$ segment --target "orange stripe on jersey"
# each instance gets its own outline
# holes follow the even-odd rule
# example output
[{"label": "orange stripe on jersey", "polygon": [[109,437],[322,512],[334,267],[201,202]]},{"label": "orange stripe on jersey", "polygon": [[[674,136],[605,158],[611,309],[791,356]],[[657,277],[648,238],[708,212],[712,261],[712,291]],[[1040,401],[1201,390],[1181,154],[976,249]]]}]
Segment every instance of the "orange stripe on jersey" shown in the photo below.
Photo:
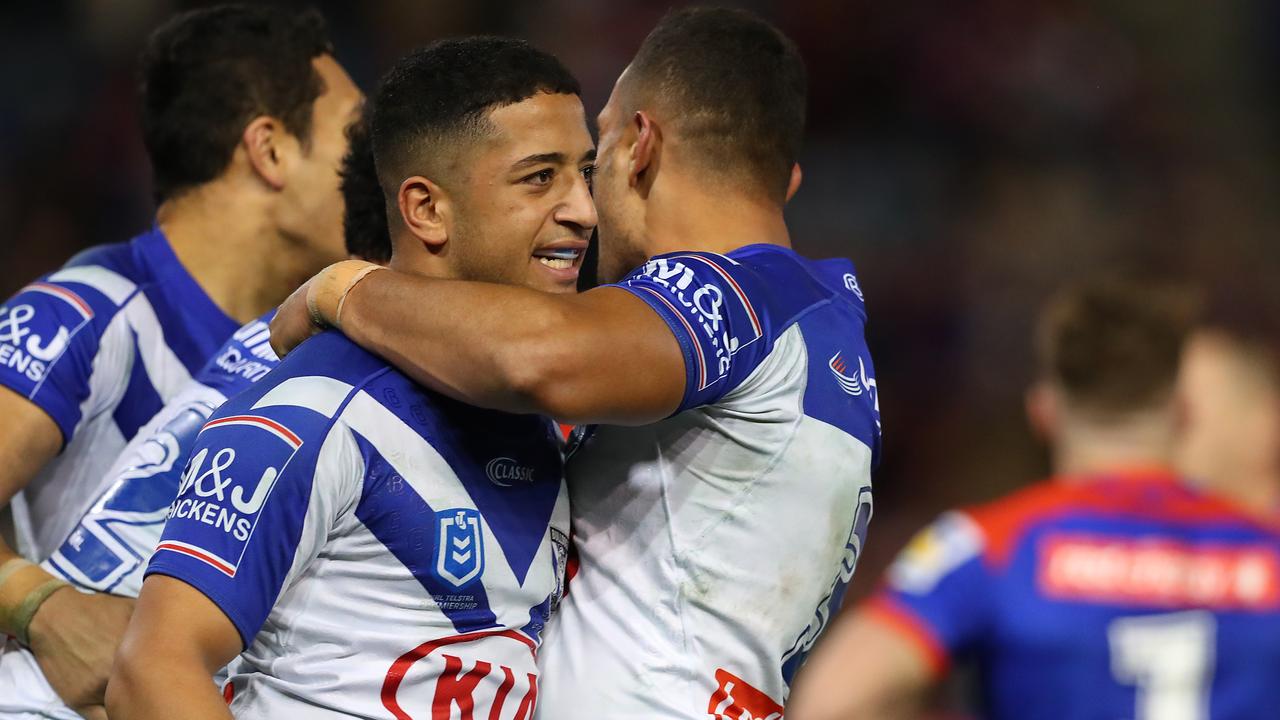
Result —
[{"label": "orange stripe on jersey", "polygon": [[932,678],[938,678],[946,674],[950,666],[950,657],[946,648],[933,632],[932,628],[912,611],[889,596],[881,594],[873,597],[859,608],[859,612],[865,612],[871,618],[899,634],[918,648],[924,657]]},{"label": "orange stripe on jersey", "polygon": [[1189,525],[1218,522],[1242,524],[1276,532],[1280,526],[1270,526],[1227,502],[1199,492],[1187,486],[1183,480],[1165,469],[1109,472],[1086,478],[1060,478],[1043,481],[995,502],[966,509],[965,513],[981,528],[985,537],[985,561],[998,568],[1007,565],[1022,538],[1032,525],[1057,517],[1080,512],[1116,517],[1158,521]]}]

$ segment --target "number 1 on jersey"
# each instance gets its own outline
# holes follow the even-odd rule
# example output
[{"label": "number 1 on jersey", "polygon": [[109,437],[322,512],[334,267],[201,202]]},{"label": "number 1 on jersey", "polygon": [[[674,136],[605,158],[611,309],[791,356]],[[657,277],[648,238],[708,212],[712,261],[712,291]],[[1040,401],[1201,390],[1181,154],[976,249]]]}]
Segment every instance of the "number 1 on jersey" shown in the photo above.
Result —
[{"label": "number 1 on jersey", "polygon": [[1136,720],[1205,720],[1209,717],[1208,694],[1213,672],[1216,623],[1212,614],[1201,610],[1176,613],[1119,618],[1109,624],[1108,636],[1112,659],[1112,673],[1120,683],[1137,686]]}]

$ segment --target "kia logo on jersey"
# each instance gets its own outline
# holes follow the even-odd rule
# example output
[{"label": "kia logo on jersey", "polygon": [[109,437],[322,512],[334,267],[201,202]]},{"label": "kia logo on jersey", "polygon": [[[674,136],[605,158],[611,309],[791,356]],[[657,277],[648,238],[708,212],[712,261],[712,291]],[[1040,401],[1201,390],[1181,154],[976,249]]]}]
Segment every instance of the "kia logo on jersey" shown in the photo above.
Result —
[{"label": "kia logo on jersey", "polygon": [[499,457],[489,461],[486,466],[486,475],[492,483],[501,487],[510,487],[513,482],[533,483],[534,479],[534,467],[520,465],[516,460],[506,457]]},{"label": "kia logo on jersey", "polygon": [[381,692],[382,705],[398,720],[433,720],[439,718],[488,718],[492,720],[532,720],[538,697],[538,679],[533,661],[534,642],[528,637],[514,630],[474,632],[427,641],[400,656],[387,672]]},{"label": "kia logo on jersey", "polygon": [[718,689],[711,695],[707,711],[714,720],[783,720],[784,708],[766,694],[725,670],[721,668],[716,671],[715,678],[718,683]]},{"label": "kia logo on jersey", "polygon": [[472,581],[482,574],[484,567],[484,544],[479,512],[474,509],[459,508],[437,512],[438,533],[435,566],[438,576],[455,587],[460,588]]}]

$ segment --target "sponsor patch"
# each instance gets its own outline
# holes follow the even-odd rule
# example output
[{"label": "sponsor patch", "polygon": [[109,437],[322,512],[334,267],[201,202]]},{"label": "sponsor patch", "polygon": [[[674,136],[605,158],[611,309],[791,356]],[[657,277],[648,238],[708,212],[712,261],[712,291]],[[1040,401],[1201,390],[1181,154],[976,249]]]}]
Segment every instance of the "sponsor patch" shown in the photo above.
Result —
[{"label": "sponsor patch", "polygon": [[715,720],[783,720],[784,707],[762,691],[722,668],[716,670],[715,676],[718,686],[709,701],[707,712]]},{"label": "sponsor patch", "polygon": [[1280,559],[1274,549],[1261,546],[1198,546],[1165,540],[1108,537],[1059,533],[1045,538],[1039,547],[1037,583],[1047,596],[1059,599],[1102,603],[1151,605],[1161,607],[1196,607],[1221,610],[1274,610],[1280,607]]},{"label": "sponsor patch", "polygon": [[271,419],[253,415],[237,415],[213,420],[205,424],[199,440],[182,476],[178,494],[168,512],[169,526],[181,528],[176,534],[188,542],[168,538],[157,546],[157,551],[173,551],[198,560],[233,578],[266,502],[279,476],[301,447],[303,441],[289,428]]},{"label": "sponsor patch", "polygon": [[763,329],[757,313],[739,284],[721,267],[710,259],[695,255],[651,259],[628,284],[644,280],[639,286],[657,298],[676,315],[694,343],[695,358],[698,365],[698,390],[702,390],[729,375],[732,357],[740,350],[763,337]]}]

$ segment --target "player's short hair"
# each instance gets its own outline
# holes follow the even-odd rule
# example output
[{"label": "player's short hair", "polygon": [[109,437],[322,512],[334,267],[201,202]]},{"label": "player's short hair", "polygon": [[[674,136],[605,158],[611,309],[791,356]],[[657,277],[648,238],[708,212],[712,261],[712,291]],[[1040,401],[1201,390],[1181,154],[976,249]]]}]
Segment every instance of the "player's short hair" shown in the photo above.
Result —
[{"label": "player's short hair", "polygon": [[1189,290],[1172,285],[1126,279],[1112,278],[1089,281],[1068,287],[1056,294],[1041,313],[1037,330],[1037,351],[1042,375],[1059,386],[1072,404],[1085,409],[1114,416],[1156,407],[1169,399],[1173,391],[1185,342],[1194,325],[1198,309],[1198,296]]},{"label": "player's short hair", "polygon": [[214,180],[227,168],[247,123],[264,114],[278,119],[307,146],[310,137],[313,101],[325,90],[323,81],[310,62],[316,57],[333,53],[323,18],[316,10],[292,11],[270,6],[220,5],[179,14],[151,33],[140,59],[140,96],[143,137],[153,168],[155,198],[160,202],[192,187]]},{"label": "player's short hair", "polygon": [[340,170],[341,181],[340,185],[345,205],[343,222],[346,249],[349,254],[372,262],[385,263],[389,261],[392,253],[384,196],[377,175],[367,120],[361,119],[351,124],[347,132],[349,147]]},{"label": "player's short hair", "polygon": [[488,115],[492,110],[524,101],[538,93],[581,95],[579,83],[557,58],[518,39],[480,36],[439,41],[404,56],[382,79],[374,95],[371,114],[372,142],[378,171],[387,198],[394,198],[403,179],[416,174],[442,172],[452,153],[472,139],[482,137],[489,130]]},{"label": "player's short hair", "polygon": [[807,78],[804,62],[795,44],[777,28],[750,12],[734,9],[695,7],[670,12],[646,38],[625,75],[626,91],[634,110],[648,103],[668,109],[667,121],[691,151],[691,157],[704,169],[783,202],[803,140],[807,97]]}]

